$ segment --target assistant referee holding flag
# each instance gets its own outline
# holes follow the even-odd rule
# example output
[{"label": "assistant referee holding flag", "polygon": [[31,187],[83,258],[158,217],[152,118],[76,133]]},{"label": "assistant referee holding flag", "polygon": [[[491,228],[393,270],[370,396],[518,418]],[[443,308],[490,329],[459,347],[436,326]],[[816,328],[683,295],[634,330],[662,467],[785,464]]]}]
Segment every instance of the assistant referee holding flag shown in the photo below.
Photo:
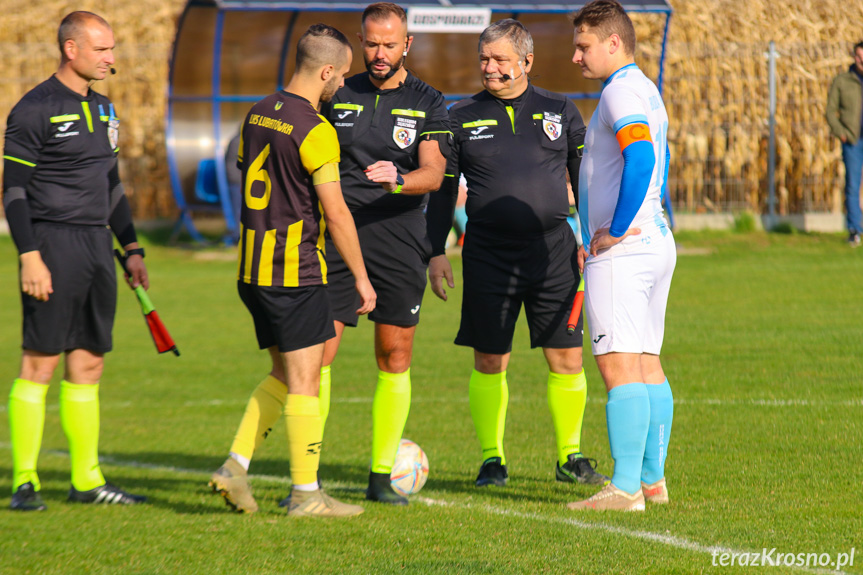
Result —
[{"label": "assistant referee holding flag", "polygon": [[[533,347],[542,347],[550,372],[547,380],[548,400],[556,435],[557,451],[556,480],[601,485],[609,479],[596,471],[579,447],[586,396],[586,382],[582,365],[582,324],[580,318],[575,335],[567,334],[567,319],[579,281],[575,236],[566,220],[569,212],[566,173],[577,182],[585,127],[576,106],[566,97],[534,86],[527,79],[533,63],[533,41],[527,29],[517,20],[505,19],[490,25],[479,38],[479,58],[484,90],[450,109],[453,149],[445,190],[433,195],[429,207],[429,230],[436,256],[444,253],[445,236],[450,228],[459,172],[463,173],[468,183],[467,211],[468,219],[463,250],[464,295],[460,328],[455,343],[474,348],[474,366],[469,385],[470,410],[483,453],[483,462],[475,485],[505,485],[508,478],[503,442],[508,397],[507,370],[516,320],[524,304]],[[428,274],[435,294],[445,299],[442,280],[451,278],[448,260],[436,258]]]},{"label": "assistant referee holding flag", "polygon": [[62,62],[54,75],[25,95],[8,116],[4,153],[3,204],[10,230],[19,253],[23,312],[23,354],[20,373],[10,392],[8,407],[13,459],[13,510],[30,511],[46,509],[39,493],[41,485],[36,470],[45,417],[45,396],[61,355],[65,353],[65,370],[60,393],[60,420],[69,443],[72,486],[68,496],[70,502],[136,504],[146,498],[128,493],[104,481],[98,459],[99,417],[99,382],[102,374],[104,354],[111,350],[117,290],[116,275],[112,254],[112,231],[126,251],[130,285],[149,287],[143,251],[138,244],[129,206],[119,177],[117,160],[119,123],[112,102],[89,88],[94,81],[104,79],[114,63],[114,38],[110,24],[94,13],[79,11],[65,16],[57,33]]}]

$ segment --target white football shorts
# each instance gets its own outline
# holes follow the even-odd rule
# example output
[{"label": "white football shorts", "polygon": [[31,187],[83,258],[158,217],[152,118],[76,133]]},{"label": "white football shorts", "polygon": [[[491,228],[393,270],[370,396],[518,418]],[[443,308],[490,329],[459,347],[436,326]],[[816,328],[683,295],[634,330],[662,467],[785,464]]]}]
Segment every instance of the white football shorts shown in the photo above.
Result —
[{"label": "white football shorts", "polygon": [[668,227],[658,228],[650,226],[639,235],[627,237],[624,241],[589,258],[585,264],[585,311],[594,356],[614,352],[659,354],[663,343],[666,307],[673,273],[676,263],[676,249],[673,235]]}]

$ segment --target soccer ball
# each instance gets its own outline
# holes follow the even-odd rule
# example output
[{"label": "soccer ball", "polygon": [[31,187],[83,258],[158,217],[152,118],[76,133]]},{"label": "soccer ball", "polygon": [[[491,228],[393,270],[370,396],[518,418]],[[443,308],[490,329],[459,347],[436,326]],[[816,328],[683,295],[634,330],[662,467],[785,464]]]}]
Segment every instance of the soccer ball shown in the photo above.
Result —
[{"label": "soccer ball", "polygon": [[424,451],[415,443],[407,439],[401,439],[391,474],[391,483],[394,490],[400,494],[405,495],[416,493],[423,487],[427,480],[429,469],[428,459]]}]

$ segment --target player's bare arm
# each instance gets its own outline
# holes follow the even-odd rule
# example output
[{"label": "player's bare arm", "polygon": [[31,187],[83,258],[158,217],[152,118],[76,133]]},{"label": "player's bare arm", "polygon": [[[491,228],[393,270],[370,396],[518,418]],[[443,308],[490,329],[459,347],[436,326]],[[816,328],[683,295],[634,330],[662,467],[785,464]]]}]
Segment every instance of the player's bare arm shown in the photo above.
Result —
[{"label": "player's bare arm", "polygon": [[[431,140],[425,140],[418,143],[418,156],[419,168],[406,174],[401,174],[404,182],[399,193],[407,195],[419,195],[438,190],[443,182],[446,160],[441,152],[438,142]],[[395,191],[399,184],[398,179],[399,174],[394,164],[389,161],[378,161],[366,168],[365,172],[370,181],[380,183],[385,190],[391,193]]]},{"label": "player's bare arm", "polygon": [[374,310],[376,303],[376,294],[369,280],[362,257],[357,234],[353,218],[343,198],[339,182],[328,182],[314,186],[324,213],[324,217],[331,236],[338,251],[355,278],[356,288],[361,297],[362,305],[356,312],[360,315],[364,315]]}]

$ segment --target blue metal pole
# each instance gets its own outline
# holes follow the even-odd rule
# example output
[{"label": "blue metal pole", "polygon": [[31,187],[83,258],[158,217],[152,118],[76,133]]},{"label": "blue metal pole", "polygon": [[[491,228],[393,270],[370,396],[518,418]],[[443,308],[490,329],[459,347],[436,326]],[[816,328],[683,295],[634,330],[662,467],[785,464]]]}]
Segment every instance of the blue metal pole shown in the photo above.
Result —
[{"label": "blue metal pole", "polygon": [[285,71],[287,58],[290,52],[290,43],[293,36],[293,31],[297,20],[299,16],[299,11],[292,12],[292,14],[285,32],[279,62],[277,88],[277,90],[283,90],[285,85]]},{"label": "blue metal pole", "polygon": [[227,177],[224,154],[221,144],[221,103],[218,98],[221,94],[222,51],[225,13],[221,8],[217,14],[214,38],[212,78],[212,96],[214,155],[216,170],[216,179],[217,189],[228,232],[224,239],[225,244],[233,243],[234,238],[238,237],[238,228],[232,205]]},{"label": "blue metal pole", "polygon": [[166,153],[168,164],[170,181],[173,195],[180,213],[172,231],[171,237],[172,241],[176,239],[184,226],[194,241],[200,242],[204,239],[197,230],[192,220],[180,178],[176,155],[175,125],[173,120],[174,112],[174,106],[177,100],[174,95],[174,81],[180,35],[183,31],[190,5],[187,4],[179,20],[169,67],[169,79],[166,112]]},{"label": "blue metal pole", "polygon": [[666,56],[667,45],[670,21],[672,15],[671,11],[666,13],[666,19],[663,36],[659,66],[659,70],[657,84],[658,89],[661,95],[663,94],[664,70],[664,64]]}]

